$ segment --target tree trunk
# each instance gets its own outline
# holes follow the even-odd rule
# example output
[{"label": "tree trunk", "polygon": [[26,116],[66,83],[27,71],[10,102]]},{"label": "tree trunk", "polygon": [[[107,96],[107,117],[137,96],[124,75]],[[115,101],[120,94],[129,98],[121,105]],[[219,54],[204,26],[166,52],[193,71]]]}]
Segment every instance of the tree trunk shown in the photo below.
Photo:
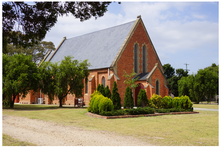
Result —
[{"label": "tree trunk", "polygon": [[62,107],[62,98],[59,98],[59,107]]},{"label": "tree trunk", "polygon": [[16,94],[13,94],[12,98],[13,97],[10,102],[10,108],[13,108],[14,107],[14,103],[16,96]]}]

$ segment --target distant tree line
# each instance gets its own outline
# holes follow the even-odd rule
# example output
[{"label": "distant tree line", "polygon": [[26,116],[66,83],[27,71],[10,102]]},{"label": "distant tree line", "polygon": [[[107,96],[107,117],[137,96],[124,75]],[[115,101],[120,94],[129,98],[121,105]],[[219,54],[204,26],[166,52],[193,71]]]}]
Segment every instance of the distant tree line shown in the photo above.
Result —
[{"label": "distant tree line", "polygon": [[175,71],[175,69],[169,64],[167,64],[163,65],[165,71],[165,75],[167,78],[167,85],[169,89],[169,92],[175,95],[175,96],[179,96],[186,95],[190,97],[191,101],[195,101],[193,102],[198,103],[201,101],[206,101],[210,102],[212,98],[219,94],[218,91],[219,69],[219,65],[217,65],[213,63],[212,65],[203,69],[198,70],[197,74],[194,74],[188,75],[188,72],[182,69],[177,69],[176,71],[176,75],[174,75]]}]

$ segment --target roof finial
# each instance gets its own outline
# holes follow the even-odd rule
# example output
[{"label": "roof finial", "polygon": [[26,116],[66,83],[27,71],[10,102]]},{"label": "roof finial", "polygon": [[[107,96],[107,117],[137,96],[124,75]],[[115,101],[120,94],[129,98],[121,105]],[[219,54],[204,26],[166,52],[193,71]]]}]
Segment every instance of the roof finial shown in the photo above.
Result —
[{"label": "roof finial", "polygon": [[138,15],[137,18],[141,18],[141,15]]}]

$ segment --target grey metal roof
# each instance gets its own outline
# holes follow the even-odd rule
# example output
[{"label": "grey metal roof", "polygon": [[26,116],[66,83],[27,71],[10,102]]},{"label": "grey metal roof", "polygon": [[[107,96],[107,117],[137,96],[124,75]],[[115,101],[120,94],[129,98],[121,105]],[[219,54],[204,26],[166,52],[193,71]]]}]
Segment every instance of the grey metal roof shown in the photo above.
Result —
[{"label": "grey metal roof", "polygon": [[64,59],[64,57],[70,55],[74,57],[74,59],[81,61],[88,59],[91,65],[88,69],[95,69],[106,68],[110,67],[110,66],[116,55],[121,46],[129,33],[135,21],[134,21],[127,23],[113,27],[98,31],[65,40],[57,51],[51,59],[50,61],[53,62],[58,62]]},{"label": "grey metal roof", "polygon": [[146,79],[149,74],[150,73],[141,73],[139,74],[132,79],[134,79],[138,77],[140,78],[137,80],[146,80]]}]

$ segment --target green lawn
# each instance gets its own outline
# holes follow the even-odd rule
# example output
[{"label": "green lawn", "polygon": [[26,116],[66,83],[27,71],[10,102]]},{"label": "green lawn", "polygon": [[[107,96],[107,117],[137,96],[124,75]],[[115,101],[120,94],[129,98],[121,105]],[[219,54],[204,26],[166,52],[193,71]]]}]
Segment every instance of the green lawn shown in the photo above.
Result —
[{"label": "green lawn", "polygon": [[31,143],[20,141],[9,136],[5,134],[3,134],[2,146],[36,146],[36,145]]},{"label": "green lawn", "polygon": [[202,108],[215,109],[219,109],[219,105],[207,104],[193,104],[193,107],[196,108]]},{"label": "green lawn", "polygon": [[[36,110],[28,110],[26,105],[26,110],[17,110],[4,109],[3,112],[4,115],[20,116],[26,117],[32,119],[37,119],[59,123],[63,125],[75,126],[80,127],[87,130],[98,130],[109,131],[117,133],[123,135],[130,135],[148,142],[153,145],[174,146],[218,146],[218,126],[219,122],[218,118],[218,112],[208,111],[202,111],[198,114],[169,115],[152,117],[127,118],[119,119],[103,119],[93,118],[84,114],[88,111],[86,109],[70,108],[61,108],[63,109],[55,108],[53,109],[44,105],[44,110],[37,110],[42,107],[33,105]],[[23,105],[15,105],[15,109],[16,107],[22,108]]]}]

